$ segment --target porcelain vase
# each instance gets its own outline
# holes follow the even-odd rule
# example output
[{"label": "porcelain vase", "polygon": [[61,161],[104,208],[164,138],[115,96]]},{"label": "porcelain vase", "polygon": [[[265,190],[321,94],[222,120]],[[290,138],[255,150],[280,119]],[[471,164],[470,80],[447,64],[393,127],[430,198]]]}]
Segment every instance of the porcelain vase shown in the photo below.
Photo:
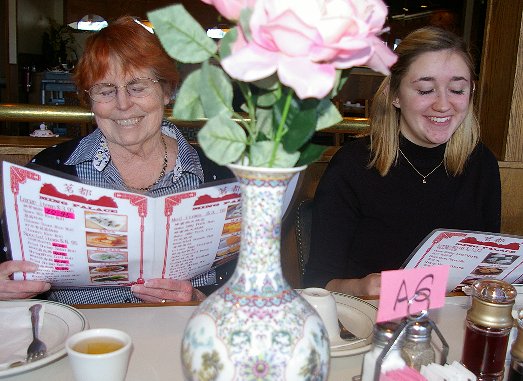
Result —
[{"label": "porcelain vase", "polygon": [[208,297],[194,312],[185,329],[181,353],[185,380],[203,381],[212,380],[220,381],[231,380],[300,380],[315,381],[326,380],[328,376],[330,355],[328,335],[321,319],[314,310],[287,282],[283,277],[280,260],[280,235],[284,194],[292,175],[306,168],[260,168],[235,165],[229,165],[240,183],[242,199],[241,247],[237,267],[227,283]]}]

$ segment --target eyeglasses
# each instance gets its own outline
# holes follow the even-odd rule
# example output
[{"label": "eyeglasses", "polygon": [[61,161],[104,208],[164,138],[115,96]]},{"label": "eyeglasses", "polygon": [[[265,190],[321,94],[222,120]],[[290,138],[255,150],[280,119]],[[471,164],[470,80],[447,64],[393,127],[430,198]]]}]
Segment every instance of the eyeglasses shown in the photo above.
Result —
[{"label": "eyeglasses", "polygon": [[159,82],[159,80],[148,78],[134,78],[125,84],[119,86],[109,83],[102,83],[96,84],[86,91],[92,100],[98,103],[106,103],[112,101],[116,97],[119,88],[125,87],[128,94],[132,97],[143,98],[149,96],[153,90],[153,85]]}]

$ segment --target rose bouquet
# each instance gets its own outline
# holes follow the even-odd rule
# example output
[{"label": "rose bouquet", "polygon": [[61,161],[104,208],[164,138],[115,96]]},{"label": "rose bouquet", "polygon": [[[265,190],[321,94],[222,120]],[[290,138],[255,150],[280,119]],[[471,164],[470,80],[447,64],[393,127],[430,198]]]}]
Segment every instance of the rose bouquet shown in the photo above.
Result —
[{"label": "rose bouquet", "polygon": [[[387,75],[396,57],[378,37],[382,32],[388,9],[381,0],[201,0],[214,6],[223,16],[236,24],[218,43],[207,35],[205,31],[180,4],[153,11],[148,14],[156,32],[165,49],[174,59],[184,63],[201,63],[198,69],[189,74],[183,83],[176,98],[173,114],[177,119],[188,120],[208,119],[198,134],[198,141],[207,156],[219,164],[234,163],[257,167],[289,167],[305,165],[317,159],[325,148],[310,142],[314,133],[341,121],[342,117],[331,100],[345,83],[350,68],[364,65]],[[233,84],[240,91],[244,100],[239,113],[233,109]]]}]

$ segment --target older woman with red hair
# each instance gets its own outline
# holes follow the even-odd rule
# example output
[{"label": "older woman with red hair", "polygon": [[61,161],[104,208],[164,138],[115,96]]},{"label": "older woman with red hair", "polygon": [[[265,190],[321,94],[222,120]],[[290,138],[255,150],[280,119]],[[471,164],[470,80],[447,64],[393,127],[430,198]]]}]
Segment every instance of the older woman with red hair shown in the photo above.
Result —
[{"label": "older woman with red hair", "polygon": [[[30,165],[42,165],[77,177],[83,182],[102,187],[141,193],[154,197],[196,188],[203,182],[233,176],[227,169],[215,166],[189,144],[178,129],[164,118],[164,108],[169,103],[178,81],[175,63],[164,50],[157,37],[131,18],[126,15],[87,39],[85,50],[76,68],[74,76],[81,102],[91,107],[98,128],[89,135],[44,150],[31,161]],[[0,264],[0,299],[27,298],[48,291],[47,298],[67,303],[98,303],[184,301],[204,297],[188,280],[151,279],[140,285],[135,285],[131,288],[110,288],[101,293],[99,289],[65,290],[53,290],[48,283],[37,281],[10,281],[11,273],[36,271],[36,265],[29,262],[6,261]]]}]

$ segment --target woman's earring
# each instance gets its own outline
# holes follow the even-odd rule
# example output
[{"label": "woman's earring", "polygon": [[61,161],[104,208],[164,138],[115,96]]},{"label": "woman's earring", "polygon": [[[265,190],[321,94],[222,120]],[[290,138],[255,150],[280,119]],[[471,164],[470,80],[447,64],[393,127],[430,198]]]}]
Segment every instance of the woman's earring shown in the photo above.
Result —
[{"label": "woman's earring", "polygon": [[400,107],[399,99],[397,97],[396,99],[392,101],[393,106],[397,108],[401,108]]}]

